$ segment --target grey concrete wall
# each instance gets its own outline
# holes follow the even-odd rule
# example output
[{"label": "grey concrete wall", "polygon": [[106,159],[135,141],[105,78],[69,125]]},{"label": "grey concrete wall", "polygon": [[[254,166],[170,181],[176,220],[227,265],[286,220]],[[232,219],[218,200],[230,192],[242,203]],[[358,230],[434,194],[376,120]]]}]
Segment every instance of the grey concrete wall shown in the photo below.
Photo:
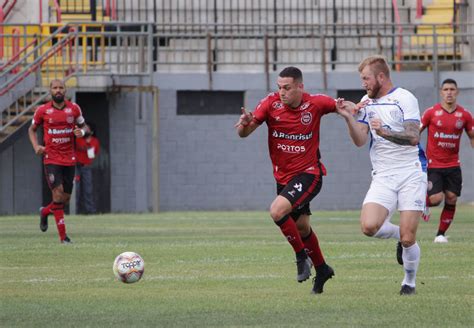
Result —
[{"label": "grey concrete wall", "polygon": [[[208,76],[204,74],[155,74],[153,84],[159,88],[159,128],[157,141],[153,140],[154,109],[152,96],[148,90],[140,92],[134,87],[111,90],[109,97],[111,184],[111,207],[113,212],[147,212],[153,210],[156,192],[159,192],[159,210],[266,210],[275,195],[275,184],[267,148],[267,129],[265,125],[256,130],[254,134],[244,139],[238,137],[233,126],[239,115],[239,107],[235,115],[191,116],[177,116],[176,90],[206,90],[209,86]],[[354,209],[359,208],[370,182],[370,165],[368,147],[356,148],[349,139],[344,121],[334,114],[323,117],[321,128],[321,145],[322,159],[328,170],[321,193],[312,203],[312,209]],[[41,203],[41,160],[35,156],[26,135],[0,154],[0,214],[23,213],[36,213]],[[251,110],[268,93],[265,89],[265,77],[261,74],[214,74],[212,86],[213,90],[245,90],[245,106]],[[393,73],[394,84],[410,89],[417,97],[422,110],[438,102],[438,92],[434,87],[433,73],[425,72]],[[461,143],[461,159],[463,164],[464,186],[460,202],[474,202],[474,152],[464,134]],[[451,76],[457,80],[461,90],[459,102],[474,114],[474,83],[471,72],[447,72],[441,74],[440,80]],[[335,97],[338,90],[360,89],[360,82],[357,73],[330,73],[328,77],[328,95]],[[305,86],[308,91],[314,93],[323,91],[323,78],[319,73],[305,74]],[[153,152],[159,151],[158,169],[154,171]],[[158,174],[159,191],[153,189],[154,174]],[[127,80],[127,85],[140,85],[140,80]],[[275,86],[276,74],[270,77],[271,86]]]},{"label": "grey concrete wall", "polygon": [[[191,90],[208,89],[208,75],[190,74],[156,74],[155,83],[160,89],[160,210],[210,210],[267,209],[276,191],[267,150],[266,126],[262,126],[253,134],[244,140],[236,135],[233,125],[238,117],[238,108],[235,115],[209,116],[176,116],[176,90]],[[314,209],[350,209],[359,208],[370,183],[370,163],[367,145],[358,149],[350,141],[344,121],[335,114],[324,117],[321,126],[321,148],[323,163],[328,167],[328,175],[324,180],[322,192],[311,204]],[[217,90],[246,90],[245,105],[251,110],[267,93],[263,76],[259,74],[214,74],[212,87]],[[419,100],[421,111],[439,101],[432,72],[393,73],[394,84],[411,90]],[[461,155],[464,171],[464,188],[461,201],[470,202],[474,201],[474,185],[473,176],[474,158],[467,137],[463,136]],[[335,97],[338,89],[360,89],[359,75],[352,73],[334,73],[329,75],[327,95]],[[473,108],[474,85],[468,73],[446,73],[441,75],[441,80],[449,76],[457,79],[462,90],[458,101],[468,108]],[[322,75],[315,73],[305,75],[305,87],[310,93],[322,92]],[[270,83],[274,83],[276,77],[272,75]],[[423,147],[426,139],[424,135]]]},{"label": "grey concrete wall", "polygon": [[28,138],[26,135],[4,151],[0,153],[0,215],[16,213],[16,214],[37,213],[38,209],[41,205],[42,195],[42,166],[41,159],[35,155]]}]

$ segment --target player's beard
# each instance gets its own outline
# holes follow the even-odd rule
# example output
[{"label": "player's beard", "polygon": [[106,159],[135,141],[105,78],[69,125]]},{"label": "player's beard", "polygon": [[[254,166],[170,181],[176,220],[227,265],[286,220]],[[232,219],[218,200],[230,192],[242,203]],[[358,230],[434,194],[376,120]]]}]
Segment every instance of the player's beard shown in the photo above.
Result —
[{"label": "player's beard", "polygon": [[377,98],[377,94],[378,95],[381,88],[381,85],[377,80],[376,83],[370,90],[367,90],[367,91],[369,98]]},{"label": "player's beard", "polygon": [[64,100],[64,95],[60,94],[55,94],[57,95],[52,95],[52,98],[55,103],[61,104]]}]

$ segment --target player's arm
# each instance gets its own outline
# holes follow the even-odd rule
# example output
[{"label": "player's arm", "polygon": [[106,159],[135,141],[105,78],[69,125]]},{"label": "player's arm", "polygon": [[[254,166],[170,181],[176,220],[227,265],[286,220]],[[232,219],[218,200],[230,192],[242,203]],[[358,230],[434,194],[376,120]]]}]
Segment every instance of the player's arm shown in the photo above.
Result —
[{"label": "player's arm", "polygon": [[345,119],[349,132],[349,134],[354,144],[359,147],[363,146],[367,142],[369,129],[367,125],[363,123],[357,122],[353,115],[355,113],[365,105],[363,104],[355,104],[351,102],[340,99],[336,99],[336,112]]},{"label": "player's arm", "polygon": [[470,139],[472,149],[473,147],[474,149],[474,130],[472,129],[469,131],[467,131],[467,134]]},{"label": "player's arm", "polygon": [[37,133],[37,129],[38,125],[37,125],[33,122],[30,126],[28,130],[29,139],[35,152],[35,154],[40,155],[41,155],[44,153],[45,147],[41,145],[38,144]]},{"label": "player's arm", "polygon": [[238,122],[233,126],[237,128],[237,131],[238,135],[242,138],[246,137],[256,130],[259,125],[253,120],[253,116],[252,112],[247,112],[245,108],[241,107],[242,113],[238,121]]},{"label": "player's arm", "polygon": [[420,139],[420,130],[419,121],[406,121],[403,123],[404,131],[396,132],[383,127],[381,119],[374,119],[370,121],[371,125],[371,128],[375,130],[378,135],[394,143],[401,145],[410,145],[414,146],[418,144]]}]

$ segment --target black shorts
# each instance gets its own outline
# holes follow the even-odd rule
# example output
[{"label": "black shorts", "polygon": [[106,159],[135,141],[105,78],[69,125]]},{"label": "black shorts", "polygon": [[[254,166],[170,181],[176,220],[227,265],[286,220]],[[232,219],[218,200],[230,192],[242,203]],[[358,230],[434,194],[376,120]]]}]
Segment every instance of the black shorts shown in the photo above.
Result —
[{"label": "black shorts", "polygon": [[59,185],[63,185],[64,192],[71,195],[73,188],[73,181],[75,173],[75,166],[64,166],[52,164],[46,164],[44,167],[45,175],[48,185],[51,190],[59,186]]},{"label": "black shorts", "polygon": [[292,211],[289,215],[296,221],[300,215],[311,215],[309,204],[312,199],[320,192],[322,185],[322,176],[306,173],[301,173],[293,178],[287,185],[277,184],[277,194],[284,197],[289,200],[292,205]]},{"label": "black shorts", "polygon": [[441,192],[448,191],[452,192],[458,196],[462,195],[461,194],[462,184],[462,173],[460,167],[453,167],[449,168],[428,168],[428,195],[430,196]]}]

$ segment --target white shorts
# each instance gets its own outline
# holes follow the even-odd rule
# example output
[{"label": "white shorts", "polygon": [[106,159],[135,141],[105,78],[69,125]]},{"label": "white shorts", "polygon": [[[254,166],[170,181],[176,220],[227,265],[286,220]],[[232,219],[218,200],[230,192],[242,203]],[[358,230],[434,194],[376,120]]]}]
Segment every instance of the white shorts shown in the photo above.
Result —
[{"label": "white shorts", "polygon": [[364,200],[363,204],[370,203],[376,203],[382,205],[392,214],[396,207],[400,211],[406,211],[410,210],[417,211],[423,211],[425,204],[427,192],[427,174],[419,169],[413,170],[395,171],[389,175],[373,175],[371,184]]}]

